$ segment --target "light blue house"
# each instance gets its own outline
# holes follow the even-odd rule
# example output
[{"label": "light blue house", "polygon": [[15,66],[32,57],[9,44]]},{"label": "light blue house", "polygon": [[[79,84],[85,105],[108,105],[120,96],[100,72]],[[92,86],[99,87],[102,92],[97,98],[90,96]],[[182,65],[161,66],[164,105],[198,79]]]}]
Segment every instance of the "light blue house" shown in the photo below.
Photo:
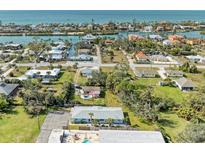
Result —
[{"label": "light blue house", "polygon": [[71,119],[72,123],[79,124],[91,124],[95,119],[100,125],[107,124],[108,124],[108,119],[112,119],[112,124],[115,125],[124,125],[124,115],[122,109],[123,108],[117,107],[110,107],[92,106],[75,106],[75,107],[71,109]]},{"label": "light blue house", "polygon": [[81,68],[80,71],[81,75],[88,78],[92,78],[93,71],[94,72],[99,72],[99,67],[83,67],[85,68]]}]

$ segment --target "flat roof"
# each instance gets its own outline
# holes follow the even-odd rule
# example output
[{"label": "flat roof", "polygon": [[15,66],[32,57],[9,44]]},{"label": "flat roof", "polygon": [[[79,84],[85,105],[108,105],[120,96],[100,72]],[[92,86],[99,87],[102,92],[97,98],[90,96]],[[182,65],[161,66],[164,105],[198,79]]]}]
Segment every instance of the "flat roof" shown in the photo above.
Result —
[{"label": "flat roof", "polygon": [[89,131],[81,130],[69,130],[57,129],[53,129],[49,137],[48,142],[49,143],[60,143],[60,138],[63,134],[67,135],[64,138],[64,142],[67,143],[165,143],[164,139],[160,131],[147,131],[127,130],[99,130],[93,131],[87,130]]},{"label": "flat roof", "polygon": [[38,69],[29,70],[24,74],[27,76],[33,76],[34,74],[38,74],[39,72],[39,75],[43,76],[48,75],[48,72],[50,72],[49,76],[50,75],[51,76],[55,76],[59,74],[60,73],[60,69],[58,68],[56,68],[52,70],[36,70]]},{"label": "flat roof", "polygon": [[100,143],[165,143],[165,142],[161,133],[162,132],[156,131],[138,131],[120,130],[100,130]]},{"label": "flat roof", "polygon": [[107,119],[111,118],[114,119],[123,120],[124,119],[124,115],[122,109],[123,108],[117,107],[109,107],[93,106],[88,107],[86,106],[75,106],[75,107],[71,109],[71,117],[74,119],[90,119],[90,115],[88,114],[93,113],[93,119]]}]

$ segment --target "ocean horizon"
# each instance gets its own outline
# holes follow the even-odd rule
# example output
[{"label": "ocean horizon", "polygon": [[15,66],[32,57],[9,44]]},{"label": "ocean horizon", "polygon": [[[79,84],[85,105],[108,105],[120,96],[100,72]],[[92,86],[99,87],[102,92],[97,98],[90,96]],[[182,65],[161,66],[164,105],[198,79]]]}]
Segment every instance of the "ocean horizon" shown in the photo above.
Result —
[{"label": "ocean horizon", "polygon": [[[196,21],[205,22],[204,15],[205,15],[205,11],[166,11],[146,10],[142,11],[136,10],[129,10],[125,11],[119,10],[113,10],[105,11],[93,10],[85,11],[77,10],[73,11],[61,10],[55,11],[57,10],[44,10],[38,11],[27,11],[0,11],[0,21],[4,24],[12,23],[19,24],[29,24],[52,23],[91,23],[93,19],[95,23],[106,23],[111,21],[114,22],[132,22],[134,18],[136,22],[166,21],[176,22],[189,20]],[[34,36],[0,36],[0,43],[11,42],[22,43],[24,44],[32,41]],[[40,39],[46,40],[50,39],[56,41],[60,39],[66,40],[67,39],[72,40],[73,44],[79,41],[78,36],[39,36]],[[188,32],[180,34],[187,37],[204,38],[205,36],[200,34],[197,30],[193,32]],[[118,35],[108,35],[108,37],[114,38],[118,38]]]},{"label": "ocean horizon", "polygon": [[138,22],[165,21],[176,22],[192,20],[190,21],[197,21],[201,22],[205,21],[204,14],[205,16],[205,11],[196,11],[192,10],[188,11],[182,10],[108,10],[110,11],[104,10],[68,10],[39,10],[41,11],[33,10],[29,10],[25,11],[21,10],[15,10],[2,11],[1,9],[0,14],[0,19],[3,24],[13,23],[18,24],[29,24],[52,23],[91,23],[93,19],[95,23],[106,23],[111,21],[114,22],[132,22],[134,19],[137,23]]}]

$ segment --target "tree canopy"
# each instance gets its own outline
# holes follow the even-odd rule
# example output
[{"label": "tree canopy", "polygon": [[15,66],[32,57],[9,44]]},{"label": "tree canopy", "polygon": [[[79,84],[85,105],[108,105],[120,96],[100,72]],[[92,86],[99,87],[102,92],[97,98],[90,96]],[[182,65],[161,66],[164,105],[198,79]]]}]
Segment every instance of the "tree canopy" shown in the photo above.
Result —
[{"label": "tree canopy", "polygon": [[180,133],[178,138],[179,142],[188,143],[204,143],[205,141],[205,124],[203,123],[199,124],[191,124],[189,125]]}]

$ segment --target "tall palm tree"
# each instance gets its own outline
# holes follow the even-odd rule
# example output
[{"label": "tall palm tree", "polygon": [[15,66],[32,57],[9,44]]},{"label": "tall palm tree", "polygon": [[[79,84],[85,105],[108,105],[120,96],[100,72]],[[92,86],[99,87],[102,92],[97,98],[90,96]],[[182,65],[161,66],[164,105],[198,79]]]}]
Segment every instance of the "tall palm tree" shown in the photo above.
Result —
[{"label": "tall palm tree", "polygon": [[106,123],[110,124],[109,125],[109,127],[111,127],[114,121],[112,118],[108,118],[106,121]]},{"label": "tall palm tree", "polygon": [[93,126],[93,119],[94,113],[89,112],[91,113],[89,113],[90,118],[91,126]]},{"label": "tall palm tree", "polygon": [[38,78],[40,76],[41,72],[39,70],[36,74],[38,75]]},{"label": "tall palm tree", "polygon": [[48,77],[51,75],[51,71],[47,71],[46,74]]},{"label": "tall palm tree", "polygon": [[4,75],[1,75],[0,79],[1,77],[1,81],[4,81],[5,78]]}]

